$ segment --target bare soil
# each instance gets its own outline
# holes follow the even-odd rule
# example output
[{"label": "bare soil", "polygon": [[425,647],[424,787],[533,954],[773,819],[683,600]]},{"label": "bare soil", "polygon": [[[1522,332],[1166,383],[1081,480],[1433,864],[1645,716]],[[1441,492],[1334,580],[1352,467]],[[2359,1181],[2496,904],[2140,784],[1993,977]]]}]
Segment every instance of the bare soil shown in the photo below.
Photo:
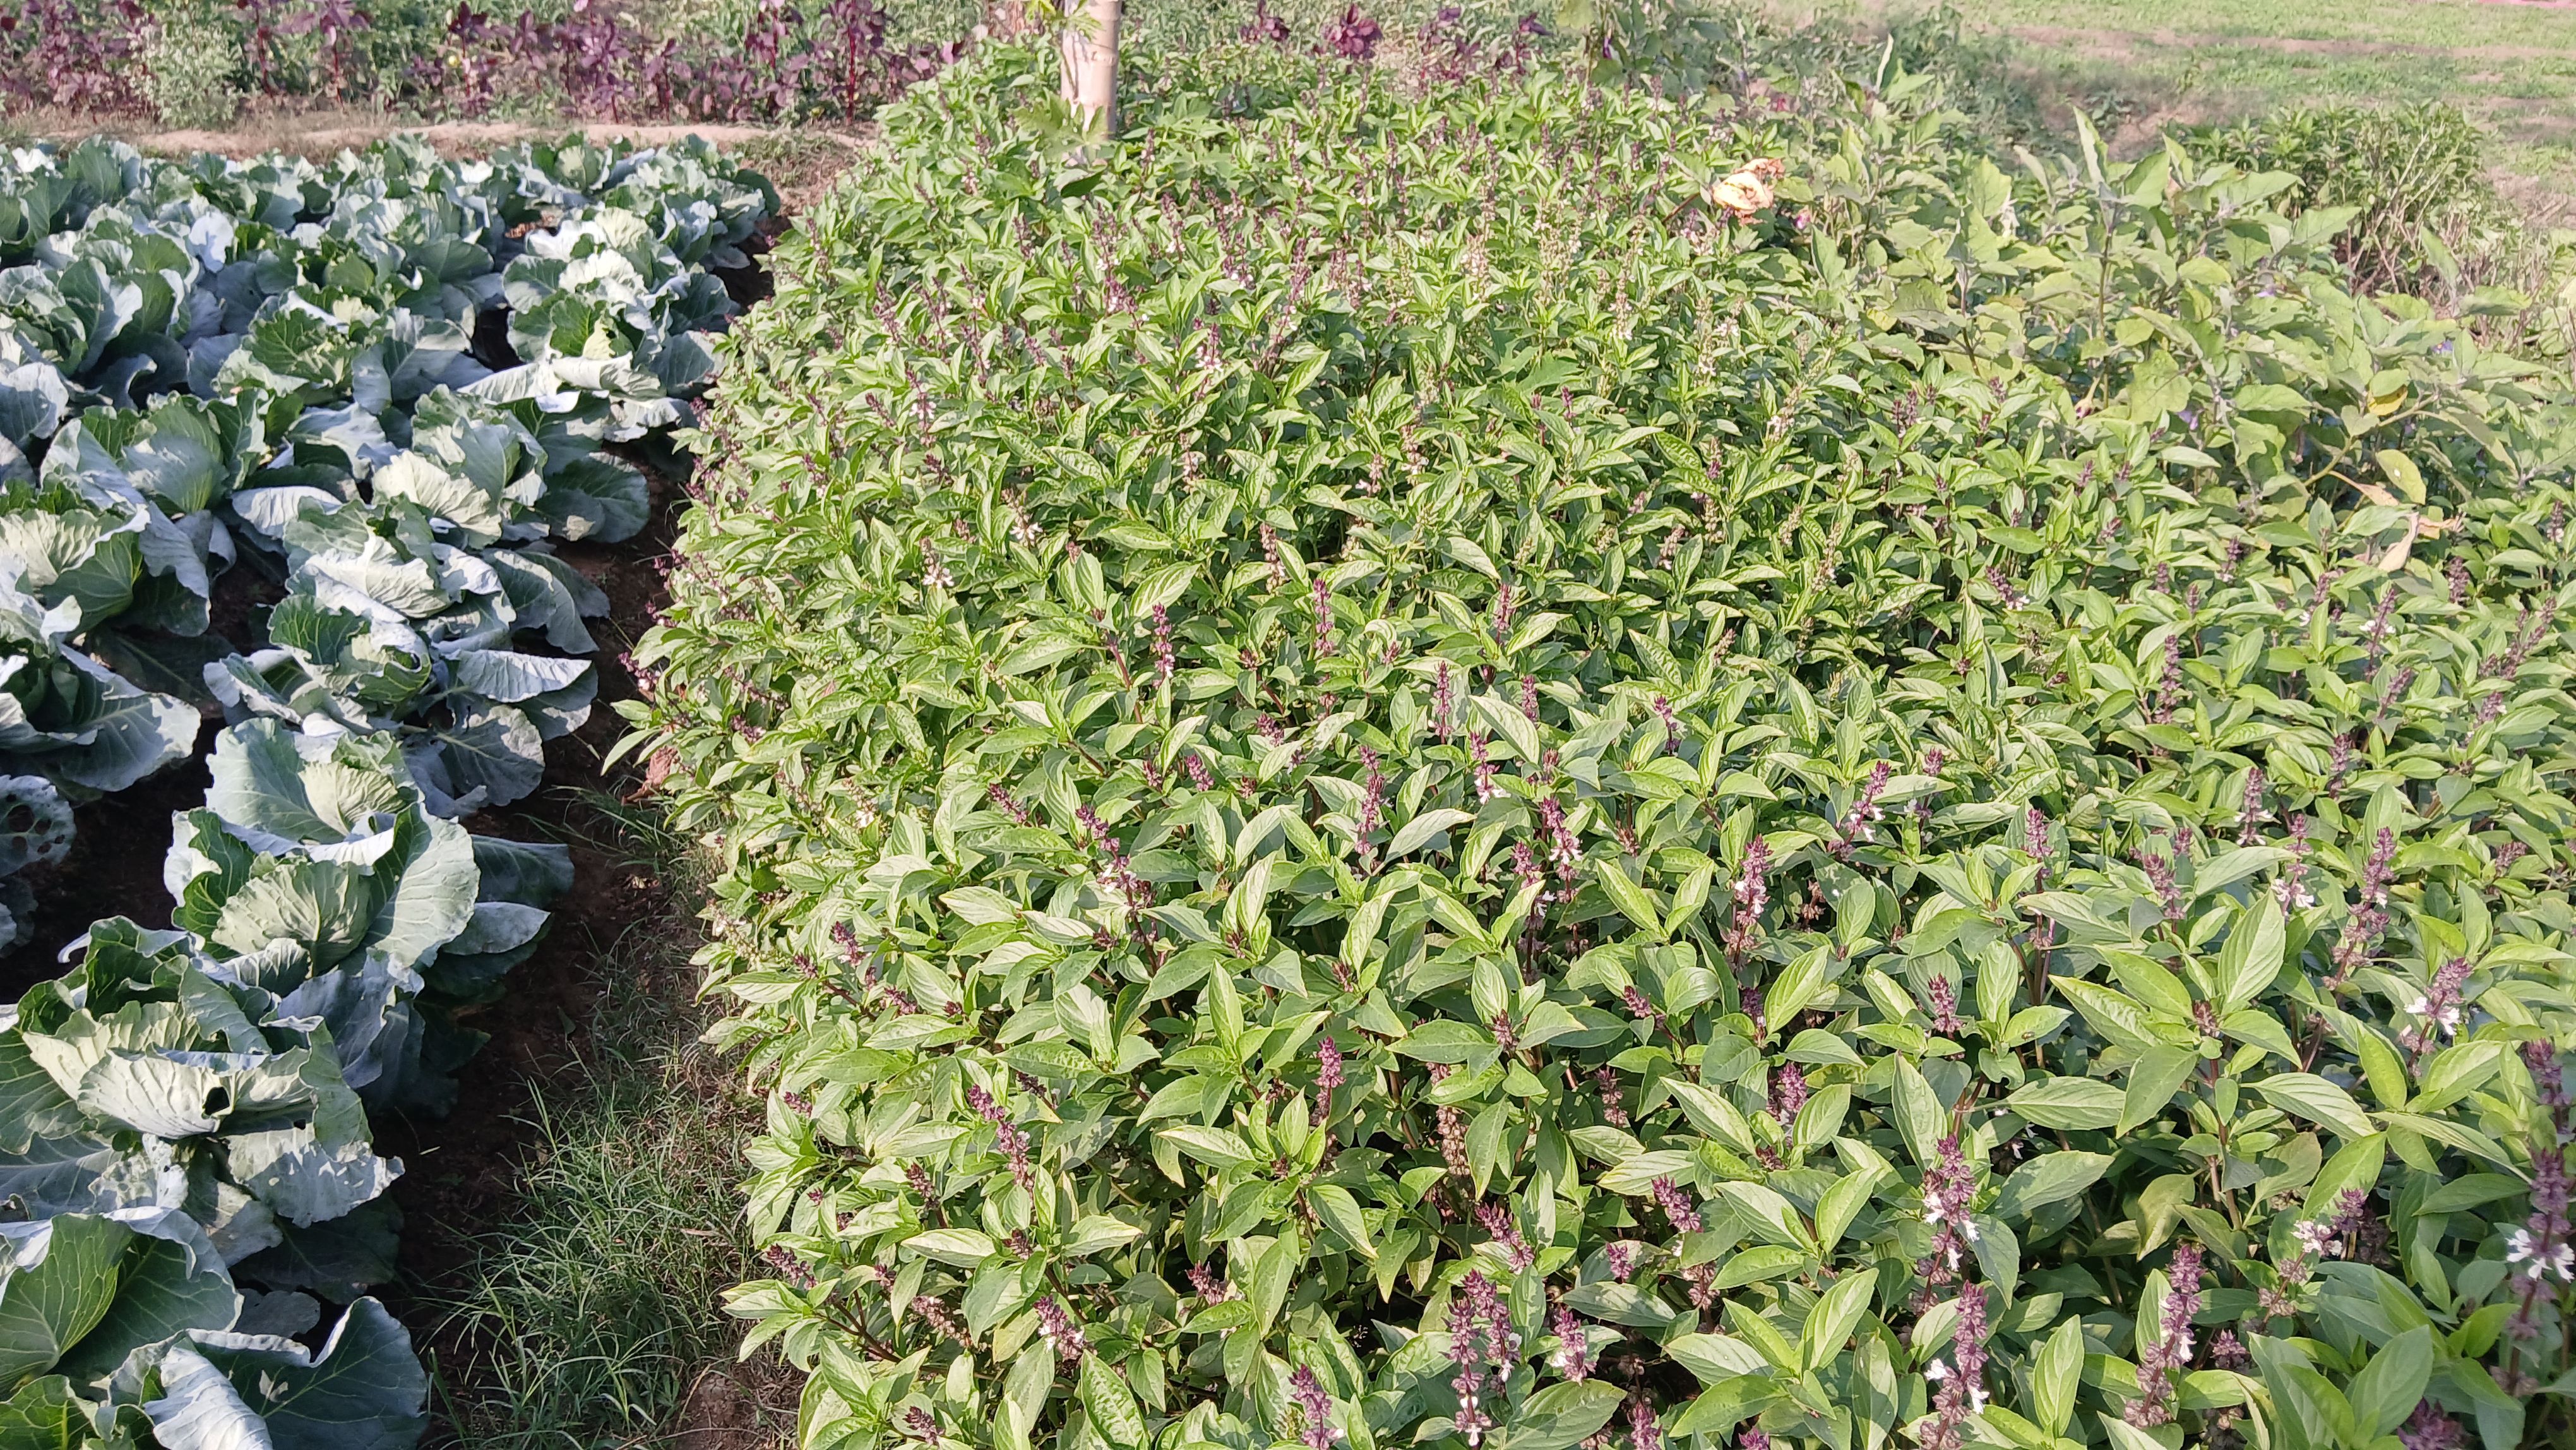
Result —
[{"label": "bare soil", "polygon": [[866,122],[845,131],[809,126],[786,128],[719,123],[664,124],[556,118],[434,122],[355,107],[298,110],[269,105],[247,108],[233,125],[220,129],[164,129],[146,117],[39,110],[12,117],[18,126],[37,136],[66,140],[92,135],[110,135],[155,156],[212,152],[239,158],[276,151],[318,160],[398,134],[421,135],[444,156],[472,156],[528,140],[551,140],[577,133],[592,141],[620,140],[655,145],[694,135],[730,150],[786,135],[855,151],[869,143],[875,128]]}]

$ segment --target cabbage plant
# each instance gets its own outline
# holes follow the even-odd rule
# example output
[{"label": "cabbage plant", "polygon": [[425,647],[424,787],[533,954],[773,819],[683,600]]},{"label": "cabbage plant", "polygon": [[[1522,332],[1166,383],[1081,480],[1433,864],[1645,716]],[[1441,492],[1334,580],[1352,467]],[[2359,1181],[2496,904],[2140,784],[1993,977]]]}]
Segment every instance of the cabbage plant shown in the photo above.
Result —
[{"label": "cabbage plant", "polygon": [[371,1106],[442,1109],[455,1093],[451,1073],[480,1039],[452,1024],[445,1009],[470,1002],[531,949],[547,918],[541,906],[570,882],[563,848],[481,841],[432,812],[395,736],[379,732],[297,733],[272,720],[254,719],[218,735],[206,806],[177,815],[164,877],[179,905],[173,919],[234,979],[278,996],[328,1025],[344,1080]]},{"label": "cabbage plant", "polygon": [[190,753],[199,730],[196,710],[179,700],[135,687],[70,643],[82,620],[80,600],[68,596],[50,608],[20,588],[13,573],[0,568],[0,771],[41,776],[62,790],[86,794],[116,791]]}]

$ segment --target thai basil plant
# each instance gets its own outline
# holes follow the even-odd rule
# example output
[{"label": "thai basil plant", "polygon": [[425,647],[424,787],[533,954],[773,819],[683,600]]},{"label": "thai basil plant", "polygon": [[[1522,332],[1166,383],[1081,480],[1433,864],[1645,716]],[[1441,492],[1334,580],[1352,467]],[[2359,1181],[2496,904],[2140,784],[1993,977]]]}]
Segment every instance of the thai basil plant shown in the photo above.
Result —
[{"label": "thai basil plant", "polygon": [[2274,211],[2284,181],[2161,151],[2122,166],[2092,143],[2006,168],[1966,144],[1916,81],[1677,100],[1544,74],[1412,95],[1371,74],[1232,52],[1141,66],[1120,148],[1068,160],[1015,120],[1051,60],[997,49],[889,111],[887,144],[778,255],[778,297],[729,338],[701,446],[720,458],[688,523],[630,744],[725,867],[704,964],[766,1121],[745,1193],[775,1272],[731,1297],[750,1334],[806,1371],[807,1446],[1895,1447],[2509,1450],[2568,1437],[2569,883],[2568,383],[2480,342],[2493,294],[2455,315],[2345,287],[2329,246],[2343,215]]}]

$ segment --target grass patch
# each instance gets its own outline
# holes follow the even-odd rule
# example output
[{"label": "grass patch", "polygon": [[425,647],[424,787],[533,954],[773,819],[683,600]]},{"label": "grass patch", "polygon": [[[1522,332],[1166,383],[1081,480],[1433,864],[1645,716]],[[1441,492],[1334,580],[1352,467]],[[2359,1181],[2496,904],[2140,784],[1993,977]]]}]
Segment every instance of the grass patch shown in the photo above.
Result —
[{"label": "grass patch", "polygon": [[431,1334],[441,1412],[454,1443],[500,1450],[665,1446],[736,1450],[781,1443],[792,1427],[794,1394],[771,1374],[732,1364],[736,1333],[716,1305],[719,1292],[746,1276],[749,1253],[734,1195],[744,1137],[757,1128],[699,1035],[689,957],[701,934],[682,904],[704,898],[679,842],[653,818],[601,796],[591,802],[608,821],[620,869],[658,881],[666,909],[636,920],[594,954],[601,993],[583,1030],[566,1035],[581,1046],[577,1063],[534,1093],[517,1210],[468,1241],[466,1263],[424,1294],[423,1307],[440,1317]]},{"label": "grass patch", "polygon": [[[2343,103],[2385,108],[2439,99],[2456,106],[2496,138],[2491,163],[2549,209],[2576,208],[2576,9],[2457,0],[2359,7],[2314,0],[1961,0],[1955,8],[1970,25],[2013,40],[2015,70],[2057,102],[2116,122],[2133,144],[2166,126],[2233,122],[2297,103]],[[1914,7],[1866,0],[1859,7],[1799,7],[1798,15],[1884,20]]]}]

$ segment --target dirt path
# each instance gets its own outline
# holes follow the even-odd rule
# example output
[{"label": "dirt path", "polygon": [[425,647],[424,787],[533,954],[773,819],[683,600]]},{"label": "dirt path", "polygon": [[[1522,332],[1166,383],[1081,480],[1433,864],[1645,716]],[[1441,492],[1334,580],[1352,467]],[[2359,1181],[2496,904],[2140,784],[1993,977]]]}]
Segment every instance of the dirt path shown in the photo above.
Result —
[{"label": "dirt path", "polygon": [[527,140],[552,140],[576,132],[593,141],[619,140],[658,145],[693,135],[728,149],[836,151],[852,156],[872,144],[877,130],[870,122],[840,129],[813,126],[775,127],[721,123],[653,124],[577,120],[425,122],[350,107],[315,111],[252,111],[224,129],[164,129],[141,117],[38,112],[20,118],[32,134],[63,141],[101,133],[127,142],[148,153],[173,156],[206,151],[240,158],[274,151],[321,159],[398,134],[421,135],[444,156],[474,155]]},{"label": "dirt path", "polygon": [[555,124],[459,122],[419,125],[384,122],[303,126],[290,117],[275,123],[221,131],[193,130],[148,131],[125,137],[142,150],[163,154],[214,152],[238,157],[278,149],[315,157],[358,148],[395,134],[420,134],[443,155],[477,154],[522,141],[554,139],[576,130],[592,141],[621,140],[643,144],[662,144],[693,136],[730,149],[784,134],[833,142],[854,150],[866,143],[858,136],[811,128],[796,128],[791,134],[774,128],[725,124],[651,125],[598,122]]}]

